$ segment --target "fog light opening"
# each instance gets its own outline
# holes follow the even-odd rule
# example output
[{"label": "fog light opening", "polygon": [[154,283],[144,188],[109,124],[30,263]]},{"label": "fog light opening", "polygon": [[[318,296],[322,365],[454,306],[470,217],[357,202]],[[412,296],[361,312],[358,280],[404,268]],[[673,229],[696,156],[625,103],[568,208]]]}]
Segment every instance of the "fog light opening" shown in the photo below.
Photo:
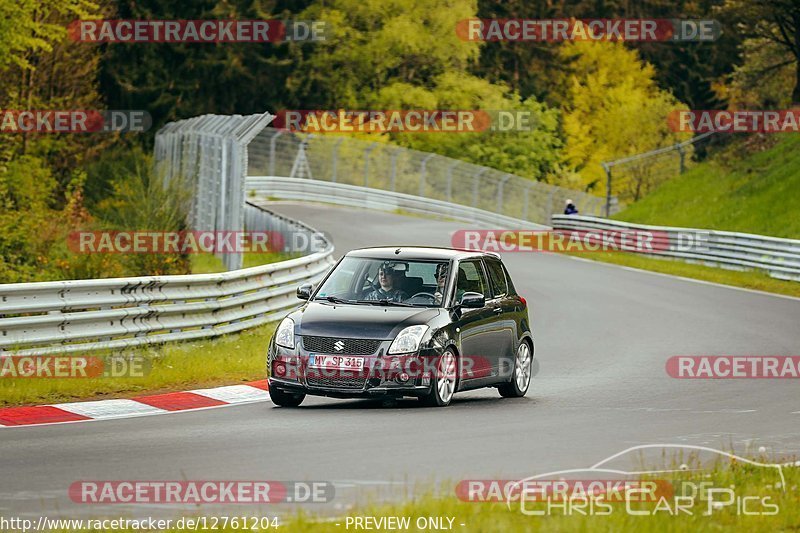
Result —
[{"label": "fog light opening", "polygon": [[286,375],[286,368],[285,364],[281,363],[276,363],[274,366],[274,371],[276,376],[282,377]]},{"label": "fog light opening", "polygon": [[409,375],[405,372],[401,372],[397,377],[397,381],[401,383],[407,383],[409,379]]}]

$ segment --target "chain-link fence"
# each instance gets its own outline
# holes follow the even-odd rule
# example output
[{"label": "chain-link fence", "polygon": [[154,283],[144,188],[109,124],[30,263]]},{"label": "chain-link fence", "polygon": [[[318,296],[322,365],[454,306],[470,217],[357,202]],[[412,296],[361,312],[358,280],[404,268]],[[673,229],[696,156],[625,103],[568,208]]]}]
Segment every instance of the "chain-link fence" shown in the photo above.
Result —
[{"label": "chain-link fence", "polygon": [[548,224],[551,214],[563,212],[566,199],[572,199],[584,215],[603,215],[605,199],[585,193],[542,183],[493,169],[438,155],[381,143],[330,135],[301,134],[266,127],[249,145],[249,176],[280,176],[312,179],[340,183],[409,194],[473,207],[540,224]]},{"label": "chain-link fence", "polygon": [[[684,172],[691,166],[698,156],[703,153],[714,140],[712,136],[713,131],[696,136],[689,140],[666,147],[628,157],[602,163],[607,178],[607,206],[603,214],[607,216],[609,212],[613,213],[617,203],[616,210],[625,204],[637,201],[666,181]],[[617,198],[616,203],[611,195]]]},{"label": "chain-link fence", "polygon": [[[274,119],[273,115],[266,113],[246,116],[205,115],[169,123],[158,131],[155,141],[156,170],[167,181],[179,179],[184,186],[192,191],[188,224],[191,229],[203,231],[240,231],[244,229],[245,205],[244,181],[248,166],[248,145],[255,136]],[[240,269],[243,261],[240,253],[226,253],[220,256],[228,270]]]}]

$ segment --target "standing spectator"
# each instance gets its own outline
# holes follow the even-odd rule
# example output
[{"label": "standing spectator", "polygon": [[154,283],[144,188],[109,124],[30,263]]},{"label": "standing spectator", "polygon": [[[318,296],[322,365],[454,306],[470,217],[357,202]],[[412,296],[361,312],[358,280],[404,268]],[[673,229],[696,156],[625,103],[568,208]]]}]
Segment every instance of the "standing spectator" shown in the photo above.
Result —
[{"label": "standing spectator", "polygon": [[579,212],[577,208],[571,199],[567,199],[565,203],[566,203],[565,209],[564,210],[564,214],[566,215],[579,214]]}]

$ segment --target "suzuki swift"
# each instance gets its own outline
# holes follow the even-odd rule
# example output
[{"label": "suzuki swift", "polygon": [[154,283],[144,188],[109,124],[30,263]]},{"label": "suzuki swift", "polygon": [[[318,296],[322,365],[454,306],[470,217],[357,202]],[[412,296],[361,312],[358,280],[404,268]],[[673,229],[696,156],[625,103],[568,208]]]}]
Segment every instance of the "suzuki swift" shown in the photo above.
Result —
[{"label": "suzuki swift", "polygon": [[297,297],[307,301],[281,321],[268,347],[269,393],[275,405],[296,408],[308,394],[339,398],[416,397],[429,406],[448,406],[455,393],[483,387],[496,387],[503,397],[524,397],[531,381],[534,347],[526,300],[518,294],[506,269],[497,253],[422,247],[382,247],[353,250],[343,256],[315,289],[308,284],[297,287]]}]

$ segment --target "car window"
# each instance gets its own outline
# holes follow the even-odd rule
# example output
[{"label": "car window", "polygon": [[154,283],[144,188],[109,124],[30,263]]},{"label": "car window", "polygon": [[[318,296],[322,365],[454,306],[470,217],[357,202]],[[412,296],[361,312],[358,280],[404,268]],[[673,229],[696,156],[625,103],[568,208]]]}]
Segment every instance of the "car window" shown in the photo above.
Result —
[{"label": "car window", "polygon": [[458,301],[464,292],[476,292],[487,295],[487,282],[479,260],[460,262],[456,287],[457,291],[457,299]]},{"label": "car window", "polygon": [[500,263],[504,273],[505,273],[505,277],[507,282],[508,288],[508,296],[516,296],[517,292],[514,286],[513,282],[506,266],[502,263]]},{"label": "car window", "polygon": [[431,263],[411,262],[409,264],[407,277],[421,278],[424,285],[436,285],[437,281],[435,275],[437,267],[437,263]]},{"label": "car window", "polygon": [[492,293],[492,297],[496,298],[504,296],[508,294],[508,288],[505,274],[502,266],[499,261],[491,259],[486,259],[485,262],[491,283]]},{"label": "car window", "polygon": [[[387,300],[396,303],[406,303],[410,305],[425,307],[440,307],[443,302],[441,297],[436,297],[434,292],[440,289],[448,290],[447,286],[439,288],[435,274],[438,266],[442,261],[398,259],[394,257],[388,258],[365,258],[354,256],[346,256],[337,265],[325,280],[315,294],[315,300],[324,300],[333,297],[350,301],[345,303],[370,305],[370,302]],[[378,275],[382,270],[385,274],[382,278]]]}]

